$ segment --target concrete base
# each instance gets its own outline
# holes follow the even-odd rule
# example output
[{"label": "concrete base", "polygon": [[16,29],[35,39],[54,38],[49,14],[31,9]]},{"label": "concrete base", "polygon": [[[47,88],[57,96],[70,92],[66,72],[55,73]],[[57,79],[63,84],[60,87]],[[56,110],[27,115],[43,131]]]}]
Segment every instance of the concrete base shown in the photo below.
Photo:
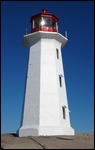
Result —
[{"label": "concrete base", "polygon": [[62,135],[75,135],[74,129],[71,127],[61,127],[63,126],[58,127],[54,126],[55,127],[21,127],[18,131],[18,136],[20,137],[35,136],[47,136]]}]

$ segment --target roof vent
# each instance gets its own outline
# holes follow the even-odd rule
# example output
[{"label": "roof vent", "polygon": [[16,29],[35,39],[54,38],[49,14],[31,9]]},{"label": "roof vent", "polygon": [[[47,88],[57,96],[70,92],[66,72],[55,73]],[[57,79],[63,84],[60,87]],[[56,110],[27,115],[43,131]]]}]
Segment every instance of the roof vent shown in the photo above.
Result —
[{"label": "roof vent", "polygon": [[46,9],[42,9],[42,13],[46,13],[48,11]]}]

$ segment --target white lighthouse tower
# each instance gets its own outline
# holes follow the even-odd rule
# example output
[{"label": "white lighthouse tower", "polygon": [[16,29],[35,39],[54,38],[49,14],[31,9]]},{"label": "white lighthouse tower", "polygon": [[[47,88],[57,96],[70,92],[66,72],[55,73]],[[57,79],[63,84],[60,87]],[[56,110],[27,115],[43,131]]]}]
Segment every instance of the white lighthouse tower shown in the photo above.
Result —
[{"label": "white lighthouse tower", "polygon": [[23,37],[23,45],[29,48],[29,58],[26,85],[24,103],[23,111],[21,128],[18,130],[18,134],[20,137],[25,136],[38,136],[43,135],[41,136],[54,135],[74,135],[74,129],[70,126],[69,110],[66,92],[64,73],[63,65],[62,60],[61,48],[64,47],[68,39],[59,33],[58,32],[58,20],[59,20],[55,15],[48,13],[47,13],[46,9],[43,9],[41,13],[36,15],[32,16],[30,21],[32,26],[32,33],[28,34]]}]

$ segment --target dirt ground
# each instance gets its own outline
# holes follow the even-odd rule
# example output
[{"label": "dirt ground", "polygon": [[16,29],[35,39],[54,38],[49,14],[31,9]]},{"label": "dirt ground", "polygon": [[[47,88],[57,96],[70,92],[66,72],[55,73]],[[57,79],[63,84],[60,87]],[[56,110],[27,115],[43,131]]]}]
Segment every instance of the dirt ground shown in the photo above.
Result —
[{"label": "dirt ground", "polygon": [[36,137],[32,136],[26,137],[17,137],[16,134],[2,134],[1,137],[1,148],[4,149],[94,149],[94,135],[92,134],[77,134],[73,136],[42,136]]}]

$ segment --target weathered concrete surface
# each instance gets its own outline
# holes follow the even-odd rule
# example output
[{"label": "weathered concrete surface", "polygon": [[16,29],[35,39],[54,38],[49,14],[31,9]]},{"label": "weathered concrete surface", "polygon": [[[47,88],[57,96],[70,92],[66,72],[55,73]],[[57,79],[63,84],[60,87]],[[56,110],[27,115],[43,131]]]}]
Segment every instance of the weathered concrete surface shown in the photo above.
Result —
[{"label": "weathered concrete surface", "polygon": [[26,137],[18,137],[14,134],[2,134],[1,137],[1,145],[2,149],[94,149],[94,135],[88,134],[86,135],[78,134],[74,136],[44,136],[36,137],[32,136]]}]

